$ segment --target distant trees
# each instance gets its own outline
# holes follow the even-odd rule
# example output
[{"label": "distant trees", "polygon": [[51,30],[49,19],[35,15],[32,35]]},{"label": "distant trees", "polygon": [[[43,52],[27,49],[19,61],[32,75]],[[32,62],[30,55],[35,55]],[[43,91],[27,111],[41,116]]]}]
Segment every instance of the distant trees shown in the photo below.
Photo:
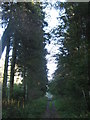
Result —
[{"label": "distant trees", "polygon": [[[46,52],[44,48],[45,45],[44,40],[43,33],[44,35],[43,27],[43,23],[44,15],[41,8],[40,3],[35,3],[29,2],[31,3],[3,3],[2,6],[3,14],[2,18],[3,20],[3,24],[6,24],[7,26],[4,33],[2,37],[2,43],[3,47],[6,46],[7,46],[6,53],[5,66],[3,84],[3,98],[5,98],[8,96],[6,95],[7,89],[7,80],[9,81],[9,85],[8,86],[10,85],[9,90],[10,88],[10,99],[12,99],[14,94],[13,90],[14,86],[15,73],[18,72],[18,76],[21,76],[23,85],[22,85],[24,92],[24,96],[21,96],[25,99],[33,99],[33,98],[41,96],[45,93],[46,89],[47,78],[46,65],[46,61],[45,56]],[[8,68],[10,68],[10,73],[8,69]]]}]

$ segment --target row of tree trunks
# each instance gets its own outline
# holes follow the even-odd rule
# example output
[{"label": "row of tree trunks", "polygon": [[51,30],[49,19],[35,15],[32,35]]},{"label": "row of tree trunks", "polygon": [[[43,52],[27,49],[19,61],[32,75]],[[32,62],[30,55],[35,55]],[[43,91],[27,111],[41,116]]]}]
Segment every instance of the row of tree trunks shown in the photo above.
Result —
[{"label": "row of tree trunks", "polygon": [[[17,47],[16,39],[13,40],[13,45],[12,56],[11,63],[10,78],[10,95],[7,94],[7,86],[8,72],[8,68],[9,64],[7,63],[9,63],[9,59],[10,45],[10,39],[8,39],[6,52],[5,65],[4,70],[3,85],[3,98],[8,99],[6,98],[12,99],[13,95],[13,91],[14,81],[15,70],[16,56],[16,45]],[[26,70],[24,65],[23,71],[24,70],[23,75],[23,79],[24,93],[24,97],[23,95],[25,102],[27,99],[27,84],[25,80],[25,76]]]}]

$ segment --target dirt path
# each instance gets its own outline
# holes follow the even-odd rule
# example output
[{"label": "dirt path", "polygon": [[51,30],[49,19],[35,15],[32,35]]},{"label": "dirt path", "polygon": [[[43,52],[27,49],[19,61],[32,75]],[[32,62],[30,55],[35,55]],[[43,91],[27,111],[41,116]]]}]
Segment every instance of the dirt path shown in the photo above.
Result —
[{"label": "dirt path", "polygon": [[[48,101],[46,110],[44,116],[43,114],[43,118],[60,118],[58,114],[57,113],[56,108],[54,102],[55,101],[49,101]],[[52,106],[50,108],[50,102],[51,102]]]}]

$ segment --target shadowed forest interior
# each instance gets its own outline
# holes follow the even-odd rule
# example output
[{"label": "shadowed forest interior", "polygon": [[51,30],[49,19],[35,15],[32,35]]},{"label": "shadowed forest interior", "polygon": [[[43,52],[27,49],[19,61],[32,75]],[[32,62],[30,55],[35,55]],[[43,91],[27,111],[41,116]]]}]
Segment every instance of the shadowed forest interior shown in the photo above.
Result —
[{"label": "shadowed forest interior", "polygon": [[58,0],[55,2],[46,2],[48,1],[40,2],[36,2],[32,0],[32,2],[2,2],[0,5],[0,47],[2,44],[2,54],[0,57],[0,83],[2,83],[2,118],[63,118],[90,118],[90,39],[90,3],[86,2],[61,2]]}]

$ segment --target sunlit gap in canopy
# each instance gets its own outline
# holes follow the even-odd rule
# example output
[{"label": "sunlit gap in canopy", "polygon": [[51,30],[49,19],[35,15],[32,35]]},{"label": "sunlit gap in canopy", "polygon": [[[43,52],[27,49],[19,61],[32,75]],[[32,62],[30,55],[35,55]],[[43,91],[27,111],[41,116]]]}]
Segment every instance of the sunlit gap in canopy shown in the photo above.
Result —
[{"label": "sunlit gap in canopy", "polygon": [[0,41],[1,39],[1,38],[5,29],[0,26]]},{"label": "sunlit gap in canopy", "polygon": [[[51,43],[49,44],[47,43],[45,47],[47,49],[48,53],[46,56],[47,61],[48,75],[48,80],[52,80],[53,76],[53,74],[57,68],[57,64],[56,57],[52,57],[55,56],[59,51],[59,49],[60,45],[56,44],[55,45],[55,40],[53,40],[57,38],[52,39],[54,38],[52,38],[50,39]],[[46,13],[45,17],[45,21],[48,22],[48,27],[44,27],[44,31],[46,32],[50,32],[55,26],[55,29],[58,25],[58,21],[57,18],[59,15],[59,11],[54,8],[53,6],[51,7],[50,8],[49,3],[45,9],[44,8],[45,15]],[[0,41],[1,39],[1,38],[5,29],[6,28],[2,28],[1,23],[0,25]],[[50,0],[46,1],[46,2],[50,2],[52,5],[57,1],[59,0],[54,1],[56,0],[48,1]],[[0,23],[2,22],[0,18]],[[63,0],[60,1],[63,2],[66,0],[61,1]]]},{"label": "sunlit gap in canopy", "polygon": [[6,50],[6,46],[4,49],[2,54],[2,37],[5,30],[7,26],[6,24],[2,24],[3,20],[2,22],[2,8],[0,6],[0,81],[2,84],[3,78],[4,68],[5,60]]},{"label": "sunlit gap in canopy", "polygon": [[2,28],[1,23],[1,18],[0,20],[0,82],[2,83],[3,76],[4,70],[5,57],[6,52],[6,48],[5,46],[4,50],[2,54],[2,43],[1,39],[4,31],[6,29]]},{"label": "sunlit gap in canopy", "polygon": [[44,2],[45,3],[46,2],[54,4],[54,3],[58,1],[61,2],[66,2],[68,0],[40,0],[40,2]]},{"label": "sunlit gap in canopy", "polygon": [[[54,0],[51,1],[47,0],[48,4],[46,8],[43,10],[45,13],[45,19],[44,19],[48,24],[48,26],[45,26],[44,29],[45,33],[50,33],[52,37],[46,42],[46,46],[45,47],[47,50],[48,54],[46,56],[47,63],[48,75],[48,79],[49,81],[53,80],[53,78],[55,71],[57,68],[57,63],[58,65],[56,58],[56,54],[60,54],[60,50],[59,49],[61,45],[57,43],[58,39],[59,38],[55,37],[56,36],[52,33],[50,32],[54,29],[57,28],[60,23],[57,18],[59,17],[59,13],[60,14],[58,9],[54,9],[56,8],[53,6],[55,2],[59,1],[57,0],[56,1]],[[49,40],[50,42],[50,43],[48,42]],[[50,1],[50,5],[49,3]],[[64,12],[63,10],[62,12]]]},{"label": "sunlit gap in canopy", "polygon": [[1,39],[1,38],[5,29],[5,28],[2,27],[2,20],[0,18],[0,41]]},{"label": "sunlit gap in canopy", "polygon": [[[2,54],[2,41],[1,40],[4,32],[7,26],[6,25],[2,25],[2,10],[0,6],[0,58],[1,56],[0,61],[2,59],[4,59],[5,55],[6,47],[5,50],[3,52]],[[0,64],[3,64],[1,61],[0,62]]]},{"label": "sunlit gap in canopy", "polygon": [[[0,6],[0,48],[1,46],[0,51],[0,57],[1,57],[2,51],[2,44],[1,39],[6,27],[7,26],[2,25],[2,10]],[[4,53],[5,55],[5,51],[4,49]],[[1,59],[1,58],[0,58],[0,59]]]}]

